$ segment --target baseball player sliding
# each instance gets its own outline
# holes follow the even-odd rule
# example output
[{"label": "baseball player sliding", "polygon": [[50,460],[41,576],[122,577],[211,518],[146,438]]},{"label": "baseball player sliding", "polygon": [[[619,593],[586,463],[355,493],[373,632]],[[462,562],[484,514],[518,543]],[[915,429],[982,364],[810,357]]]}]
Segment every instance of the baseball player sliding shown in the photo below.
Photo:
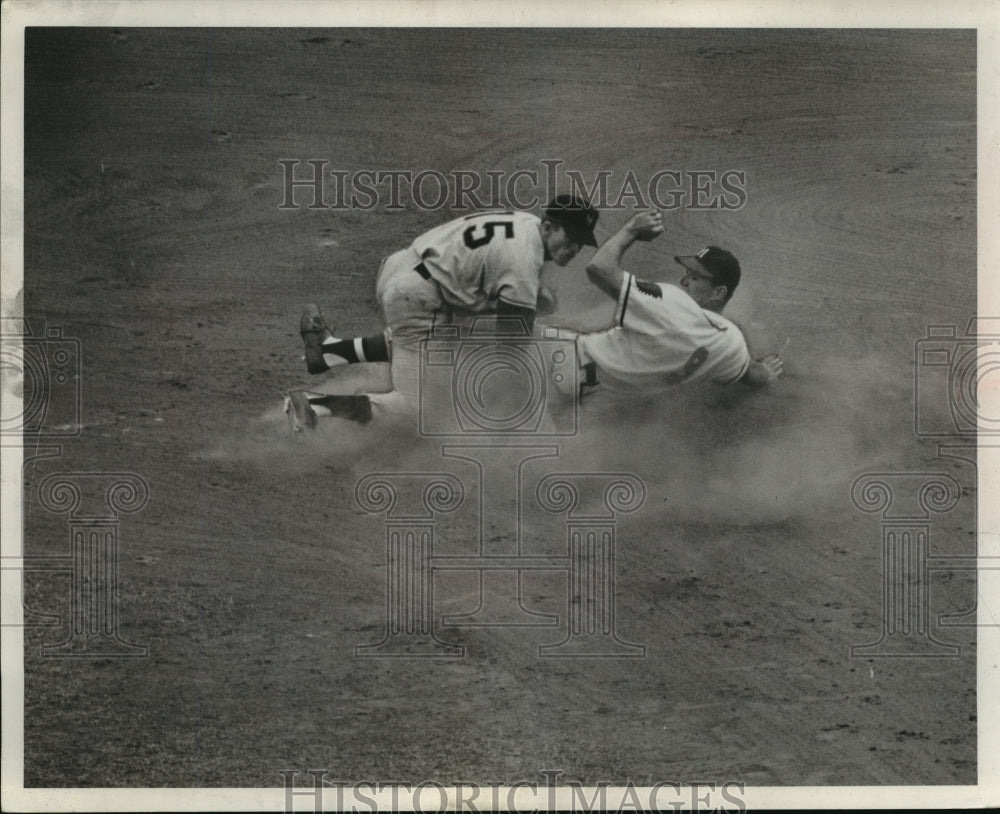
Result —
[{"label": "baseball player sliding", "polygon": [[653,210],[636,214],[594,254],[586,269],[590,281],[617,302],[612,325],[608,330],[578,335],[576,343],[582,380],[581,393],[599,383],[613,391],[651,393],[702,378],[722,384],[740,381],[755,386],[765,386],[783,373],[783,359],[776,353],[758,360],[751,357],[743,333],[721,313],[741,280],[741,269],[735,255],[712,245],[694,255],[674,257],[686,272],[678,285],[642,281],[621,267],[622,256],[635,240],[651,241],[663,232],[662,213]]},{"label": "baseball player sliding", "polygon": [[314,428],[318,416],[337,416],[365,423],[372,417],[373,409],[398,414],[414,412],[418,402],[420,341],[431,337],[435,328],[453,321],[455,315],[496,314],[498,332],[517,325],[521,336],[531,333],[539,304],[551,310],[553,299],[539,280],[544,262],[566,266],[584,245],[597,246],[593,231],[599,214],[585,201],[572,195],[557,195],[540,217],[520,211],[490,211],[452,220],[416,238],[410,246],[384,259],[376,280],[376,295],[388,327],[384,334],[343,340],[331,334],[317,306],[307,306],[300,323],[308,371],[317,374],[343,363],[390,362],[393,389],[390,393],[344,396],[297,390],[288,392],[284,406],[294,433]]}]

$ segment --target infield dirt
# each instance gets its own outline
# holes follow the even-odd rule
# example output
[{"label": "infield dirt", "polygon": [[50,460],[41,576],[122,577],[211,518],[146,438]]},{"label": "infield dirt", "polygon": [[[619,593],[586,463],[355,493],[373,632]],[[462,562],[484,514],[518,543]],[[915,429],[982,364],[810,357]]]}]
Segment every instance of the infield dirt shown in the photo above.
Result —
[{"label": "infield dirt", "polygon": [[[279,787],[281,770],[326,768],[336,779],[513,783],[552,769],[581,782],[739,781],[751,786],[975,784],[977,776],[976,631],[940,620],[976,607],[973,573],[938,569],[927,575],[929,636],[958,647],[955,658],[852,657],[851,646],[876,642],[883,632],[883,516],[852,503],[852,483],[866,473],[946,473],[962,487],[953,510],[930,514],[930,556],[975,554],[976,458],[946,457],[914,428],[915,345],[933,324],[964,327],[976,310],[976,43],[974,31],[653,30],[29,29],[26,39],[24,313],[36,338],[55,326],[80,343],[81,431],[47,459],[42,444],[25,450],[25,556],[66,556],[70,518],[41,505],[37,487],[52,473],[135,473],[150,489],[147,506],[119,517],[118,622],[121,638],[148,647],[145,659],[43,658],[40,647],[69,637],[70,574],[28,571],[25,603],[33,612],[59,614],[59,625],[25,629],[25,784],[29,787]],[[740,257],[745,277],[729,310],[759,355],[786,346],[786,376],[765,392],[696,387],[581,414],[580,432],[526,472],[625,472],[646,486],[643,507],[616,520],[616,628],[619,638],[645,647],[644,658],[546,659],[537,649],[566,635],[566,572],[524,572],[520,583],[524,607],[559,618],[555,628],[447,627],[441,617],[475,609],[479,575],[473,570],[437,574],[433,610],[437,637],[466,648],[463,659],[360,659],[354,647],[379,641],[386,629],[386,518],[360,509],[354,488],[369,472],[455,472],[478,497],[471,467],[443,458],[440,444],[330,420],[307,445],[289,439],[279,400],[287,388],[318,385],[305,371],[296,322],[303,303],[318,302],[343,337],[381,330],[372,284],[380,259],[452,213],[419,209],[404,193],[401,208],[310,209],[308,189],[295,189],[300,206],[286,209],[284,159],[328,161],[328,170],[545,171],[539,160],[557,159],[589,181],[607,169],[615,192],[629,172],[645,181],[661,170],[745,172],[745,204],[736,210],[677,208],[659,240],[630,249],[626,266],[646,278],[677,281],[673,256],[718,243]],[[614,305],[585,281],[585,255],[545,274],[561,305],[550,321],[584,330],[606,326]],[[439,521],[440,550],[469,557],[477,550],[475,516],[463,510]],[[565,530],[541,522],[524,533],[524,551],[553,557],[565,550]],[[321,388],[342,393],[386,376],[382,368],[321,378]],[[516,506],[500,503],[491,515],[512,525],[485,529],[487,539],[511,542]],[[604,240],[628,217],[626,209],[604,208],[596,233]],[[941,392],[931,421],[948,424],[948,392]]]}]

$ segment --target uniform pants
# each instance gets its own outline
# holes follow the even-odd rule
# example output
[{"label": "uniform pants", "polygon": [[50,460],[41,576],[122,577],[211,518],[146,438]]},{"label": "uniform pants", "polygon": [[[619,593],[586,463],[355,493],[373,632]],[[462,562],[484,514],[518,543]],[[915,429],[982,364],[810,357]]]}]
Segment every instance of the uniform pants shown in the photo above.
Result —
[{"label": "uniform pants", "polygon": [[451,311],[443,299],[437,283],[420,275],[416,270],[422,259],[414,249],[408,247],[385,258],[376,279],[376,297],[388,327],[387,333],[390,342],[393,391],[385,394],[373,394],[371,398],[373,409],[377,412],[390,415],[415,414],[419,401],[419,355],[422,341],[430,337],[436,325],[446,324],[451,321]]}]

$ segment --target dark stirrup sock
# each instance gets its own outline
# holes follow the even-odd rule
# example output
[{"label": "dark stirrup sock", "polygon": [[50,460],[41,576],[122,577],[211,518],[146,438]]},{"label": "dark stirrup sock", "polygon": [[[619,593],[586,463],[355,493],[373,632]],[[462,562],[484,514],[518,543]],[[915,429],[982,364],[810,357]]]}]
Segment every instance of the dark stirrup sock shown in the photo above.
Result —
[{"label": "dark stirrup sock", "polygon": [[[352,364],[368,362],[389,362],[388,346],[384,334],[375,335],[346,339],[331,338],[325,341],[322,346],[323,355],[335,355]],[[335,362],[339,360],[330,360]]]}]

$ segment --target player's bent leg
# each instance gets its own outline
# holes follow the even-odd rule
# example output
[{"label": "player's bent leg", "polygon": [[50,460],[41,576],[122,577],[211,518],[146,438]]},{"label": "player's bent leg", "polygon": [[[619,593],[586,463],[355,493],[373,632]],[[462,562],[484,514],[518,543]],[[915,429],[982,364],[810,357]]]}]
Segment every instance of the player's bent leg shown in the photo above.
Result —
[{"label": "player's bent leg", "polygon": [[381,362],[390,362],[389,347],[384,332],[368,336],[342,339],[332,336],[324,340],[321,349],[323,361],[329,368],[341,364],[347,363],[351,364]]},{"label": "player's bent leg", "polygon": [[372,417],[371,403],[367,395],[334,395],[318,393],[302,390],[292,390],[285,397],[284,407],[293,434],[310,433],[315,431],[319,417],[339,417],[362,424],[368,423]]},{"label": "player's bent leg", "polygon": [[391,374],[394,391],[401,393],[403,397],[415,404],[419,401],[420,381],[420,346],[404,341],[398,341],[394,339],[391,366]]},{"label": "player's bent leg", "polygon": [[417,419],[418,405],[415,400],[395,390],[387,393],[370,394],[369,399],[373,417],[377,422],[391,422],[407,428],[411,431]]},{"label": "player's bent leg", "polygon": [[312,375],[322,373],[340,364],[371,362],[389,362],[388,344],[384,334],[345,339],[334,336],[317,305],[310,304],[305,307],[300,319],[300,332],[304,345],[307,368]]}]

